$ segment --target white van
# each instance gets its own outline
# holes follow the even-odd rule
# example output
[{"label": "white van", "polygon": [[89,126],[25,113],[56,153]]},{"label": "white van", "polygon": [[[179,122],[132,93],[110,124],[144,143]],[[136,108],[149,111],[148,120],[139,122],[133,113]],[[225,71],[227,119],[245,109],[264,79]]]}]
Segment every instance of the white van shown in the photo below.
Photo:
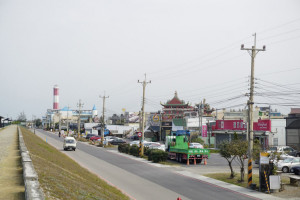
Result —
[{"label": "white van", "polygon": [[65,151],[69,149],[73,150],[74,152],[76,149],[76,144],[77,142],[74,137],[67,137],[64,139],[63,148]]}]

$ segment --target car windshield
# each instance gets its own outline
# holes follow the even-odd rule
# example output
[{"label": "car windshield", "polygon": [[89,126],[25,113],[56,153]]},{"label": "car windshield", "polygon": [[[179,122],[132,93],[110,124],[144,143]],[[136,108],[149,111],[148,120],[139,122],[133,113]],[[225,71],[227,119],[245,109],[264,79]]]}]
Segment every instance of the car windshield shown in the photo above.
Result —
[{"label": "car windshield", "polygon": [[76,142],[73,140],[66,140],[66,143],[71,143],[71,144]]},{"label": "car windshield", "polygon": [[293,163],[300,163],[300,158],[294,158]]},{"label": "car windshield", "polygon": [[288,158],[283,161],[284,163],[288,163],[293,161],[293,158]]},{"label": "car windshield", "polygon": [[277,147],[270,147],[270,150],[273,151],[277,151]]}]

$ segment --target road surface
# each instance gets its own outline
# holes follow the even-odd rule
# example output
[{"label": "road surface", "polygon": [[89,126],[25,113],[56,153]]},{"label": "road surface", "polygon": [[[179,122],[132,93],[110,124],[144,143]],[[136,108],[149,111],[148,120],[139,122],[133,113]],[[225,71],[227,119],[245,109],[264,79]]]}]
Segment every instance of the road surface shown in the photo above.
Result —
[{"label": "road surface", "polygon": [[[241,200],[245,199],[261,199],[241,192],[239,192],[198,179],[196,174],[193,178],[193,174],[188,176],[189,173],[178,173],[167,166],[149,164],[148,162],[144,162],[126,155],[89,145],[84,143],[78,142],[76,151],[69,151],[65,152],[69,156],[84,167],[118,188],[133,199],[167,199],[174,200],[179,197],[184,200],[189,199],[201,199],[212,200],[218,199],[227,200],[237,199]],[[60,138],[56,135],[39,129],[36,134],[58,149],[64,152],[62,147],[63,138]]]}]

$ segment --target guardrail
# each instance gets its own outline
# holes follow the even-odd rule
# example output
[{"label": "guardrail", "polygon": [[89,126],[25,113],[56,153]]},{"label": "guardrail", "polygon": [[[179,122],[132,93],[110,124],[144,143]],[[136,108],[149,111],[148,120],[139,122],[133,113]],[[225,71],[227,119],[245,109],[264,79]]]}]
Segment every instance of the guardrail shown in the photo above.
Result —
[{"label": "guardrail", "polygon": [[25,187],[25,199],[28,200],[45,200],[44,195],[41,188],[38,180],[38,176],[34,168],[33,164],[26,146],[23,139],[22,133],[20,127],[18,127],[19,143],[19,148],[21,153],[23,170],[23,176]]}]

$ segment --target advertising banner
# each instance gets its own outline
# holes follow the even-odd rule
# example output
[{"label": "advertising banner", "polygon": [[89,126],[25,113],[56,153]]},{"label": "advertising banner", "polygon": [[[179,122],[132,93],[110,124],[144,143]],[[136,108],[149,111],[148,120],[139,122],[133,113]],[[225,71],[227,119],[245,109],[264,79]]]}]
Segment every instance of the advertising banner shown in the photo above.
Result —
[{"label": "advertising banner", "polygon": [[207,137],[207,125],[202,125],[202,137]]},{"label": "advertising banner", "polygon": [[257,131],[271,131],[271,121],[269,120],[258,120],[258,122],[254,122],[253,125],[253,129]]},{"label": "advertising banner", "polygon": [[[213,126],[213,130],[243,130],[243,131],[247,129],[247,123],[242,120],[216,120],[216,124],[217,125]],[[254,122],[253,125],[253,130],[256,131],[271,131],[271,121],[269,120],[258,120],[258,122]]]}]

